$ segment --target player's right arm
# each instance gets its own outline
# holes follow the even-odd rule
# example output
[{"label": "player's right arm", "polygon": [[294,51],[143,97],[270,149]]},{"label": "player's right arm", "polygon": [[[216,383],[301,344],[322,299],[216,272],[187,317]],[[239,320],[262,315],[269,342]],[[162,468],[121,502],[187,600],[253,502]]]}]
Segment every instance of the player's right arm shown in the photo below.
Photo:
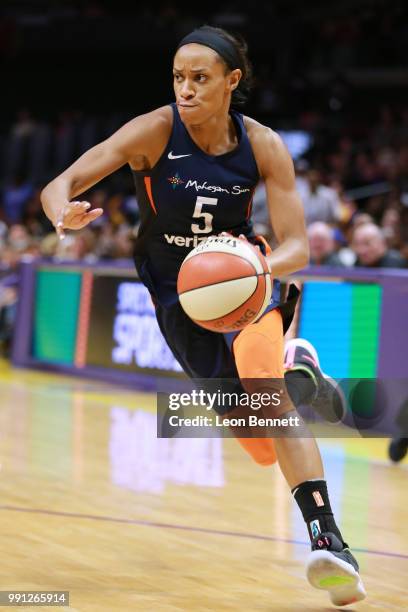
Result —
[{"label": "player's right arm", "polygon": [[107,139],[88,150],[63,172],[50,182],[41,192],[41,201],[45,213],[55,227],[60,238],[64,238],[64,229],[80,229],[101,215],[104,211],[99,208],[90,211],[90,204],[85,201],[70,201],[127,163],[135,169],[148,169],[154,166],[166,146],[172,127],[172,109],[168,106],[137,117],[127,123]]}]

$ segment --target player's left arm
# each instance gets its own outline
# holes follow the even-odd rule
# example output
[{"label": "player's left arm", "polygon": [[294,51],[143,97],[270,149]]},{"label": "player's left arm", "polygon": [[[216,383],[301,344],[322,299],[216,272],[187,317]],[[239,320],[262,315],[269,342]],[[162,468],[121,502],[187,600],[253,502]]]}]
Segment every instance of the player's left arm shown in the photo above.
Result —
[{"label": "player's left arm", "polygon": [[278,277],[300,270],[309,263],[309,248],[302,202],[296,188],[294,167],[292,159],[280,136],[267,127],[257,124],[252,131],[250,139],[260,173],[265,182],[268,208],[272,227],[279,245],[268,257],[269,262],[273,276]]}]

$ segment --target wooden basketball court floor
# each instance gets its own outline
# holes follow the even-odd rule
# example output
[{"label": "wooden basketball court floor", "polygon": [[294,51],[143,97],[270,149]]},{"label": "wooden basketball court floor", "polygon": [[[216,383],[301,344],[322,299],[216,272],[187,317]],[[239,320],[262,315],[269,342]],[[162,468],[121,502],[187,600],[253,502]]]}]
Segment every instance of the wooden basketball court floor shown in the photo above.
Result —
[{"label": "wooden basketball court floor", "polygon": [[[197,611],[325,611],[333,609],[326,593],[311,588],[304,577],[303,563],[309,549],[305,527],[278,468],[260,468],[251,462],[234,440],[156,439],[155,396],[74,378],[12,369],[4,361],[0,366],[0,471],[1,487],[0,514],[2,555],[0,590],[69,590],[71,606],[59,609],[84,611],[152,611],[156,612]],[[358,557],[369,598],[347,609],[359,611],[408,610],[407,586],[408,564],[407,492],[408,462],[392,466],[387,459],[387,440],[325,440],[321,441],[333,504],[343,532]]]}]

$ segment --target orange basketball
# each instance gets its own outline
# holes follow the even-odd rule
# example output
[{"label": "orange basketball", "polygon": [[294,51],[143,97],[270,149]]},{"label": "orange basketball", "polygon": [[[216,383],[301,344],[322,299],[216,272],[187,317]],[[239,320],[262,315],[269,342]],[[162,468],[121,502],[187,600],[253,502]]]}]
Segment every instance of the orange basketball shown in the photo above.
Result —
[{"label": "orange basketball", "polygon": [[245,240],[229,236],[215,236],[209,238],[189,253],[183,262],[178,275],[177,289],[181,305],[186,313],[195,323],[209,330],[221,333],[240,330],[260,317],[270,302],[272,290],[272,278],[265,258],[258,249]]}]

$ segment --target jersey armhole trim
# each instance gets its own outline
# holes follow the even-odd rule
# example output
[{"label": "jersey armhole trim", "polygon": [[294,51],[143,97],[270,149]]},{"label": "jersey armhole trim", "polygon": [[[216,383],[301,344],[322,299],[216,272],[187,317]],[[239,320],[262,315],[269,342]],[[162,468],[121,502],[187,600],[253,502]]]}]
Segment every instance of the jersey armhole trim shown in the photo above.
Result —
[{"label": "jersey armhole trim", "polygon": [[247,208],[246,219],[247,222],[250,219],[252,211],[253,200],[254,194],[255,189],[254,189]]},{"label": "jersey armhole trim", "polygon": [[144,182],[149,201],[152,208],[155,214],[157,215],[157,211],[154,202],[152,193],[151,182],[151,177],[149,176],[145,176],[144,178]]}]

